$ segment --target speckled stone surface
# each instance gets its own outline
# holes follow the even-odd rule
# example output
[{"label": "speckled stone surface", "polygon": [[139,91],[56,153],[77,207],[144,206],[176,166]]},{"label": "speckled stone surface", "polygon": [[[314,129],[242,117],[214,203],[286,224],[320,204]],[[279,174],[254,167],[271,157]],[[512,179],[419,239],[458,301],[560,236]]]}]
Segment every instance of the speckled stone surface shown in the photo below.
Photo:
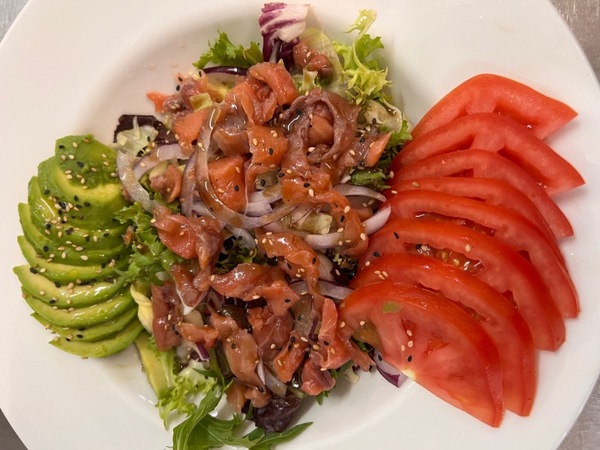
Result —
[{"label": "speckled stone surface", "polygon": [[[600,0],[551,0],[573,31],[590,62],[598,78],[600,79]],[[593,391],[579,418],[559,448],[559,450],[595,450],[600,449],[600,382],[598,382]],[[9,27],[24,5],[27,0],[0,0],[0,39],[4,36]],[[21,442],[0,410],[0,450],[27,450]]]}]

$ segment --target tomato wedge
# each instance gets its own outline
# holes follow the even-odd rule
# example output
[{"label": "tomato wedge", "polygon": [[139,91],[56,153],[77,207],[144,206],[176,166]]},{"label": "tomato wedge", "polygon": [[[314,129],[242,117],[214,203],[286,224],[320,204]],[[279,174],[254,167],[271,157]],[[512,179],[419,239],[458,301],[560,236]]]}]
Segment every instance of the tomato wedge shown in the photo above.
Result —
[{"label": "tomato wedge", "polygon": [[370,344],[380,351],[384,359],[428,390],[447,402],[461,409],[489,425],[498,427],[503,415],[501,366],[498,352],[492,340],[475,320],[463,309],[439,295],[421,288],[385,281],[377,283],[359,288],[349,295],[340,306],[340,318],[355,331],[354,337]]},{"label": "tomato wedge", "polygon": [[562,261],[558,248],[551,245],[532,223],[521,215],[501,206],[490,205],[472,199],[445,193],[415,190],[400,192],[385,203],[391,207],[390,220],[397,217],[407,219],[425,216],[429,214],[440,215],[448,220],[456,218],[469,227],[471,223],[508,245],[525,257],[534,265],[563,317],[576,317],[579,311],[577,295],[572,281]]},{"label": "tomato wedge", "polygon": [[452,90],[430,109],[415,127],[412,133],[413,138],[417,138],[426,133],[445,124],[458,117],[469,114],[485,112],[495,113],[507,116],[525,126],[536,136],[541,139],[551,134],[576,117],[577,113],[567,105],[543,94],[526,85],[505,77],[493,74],[479,74],[465,81]]},{"label": "tomato wedge", "polygon": [[512,210],[525,217],[534,224],[556,250],[563,263],[565,261],[558,247],[555,237],[550,227],[535,205],[520,191],[504,181],[488,178],[460,177],[434,177],[400,181],[383,192],[389,198],[397,193],[410,190],[422,190],[440,192],[461,196],[478,200],[488,204],[501,206]]},{"label": "tomato wedge", "polygon": [[359,272],[350,285],[355,288],[379,282],[384,279],[416,286],[421,286],[440,293],[451,301],[463,306],[491,337],[498,349],[502,367],[504,400],[506,408],[525,417],[531,412],[536,390],[536,367],[535,350],[531,334],[525,321],[507,298],[499,294],[483,282],[459,269],[452,267],[437,260],[416,254],[401,253],[383,255],[366,268]]},{"label": "tomato wedge", "polygon": [[498,292],[512,299],[530,328],[536,348],[547,350],[556,350],[565,339],[565,328],[560,312],[550,296],[537,271],[528,260],[502,241],[457,224],[431,219],[392,219],[382,228],[370,237],[368,250],[360,260],[359,269],[367,267],[382,255],[390,253],[415,252],[433,249],[443,253],[454,252],[455,256],[469,261],[468,267],[474,268],[471,273],[492,287]]},{"label": "tomato wedge", "polygon": [[497,152],[522,168],[531,176],[543,185],[550,195],[566,191],[584,184],[584,180],[575,168],[551,148],[525,128],[510,119],[491,113],[481,113],[460,117],[423,135],[407,144],[394,160],[391,167],[394,171],[431,156],[470,148]]},{"label": "tomato wedge", "polygon": [[452,152],[427,158],[396,171],[392,183],[394,184],[402,180],[413,180],[418,178],[448,176],[470,176],[480,178],[490,178],[504,181],[517,189],[530,199],[540,212],[547,222],[557,238],[563,238],[573,235],[573,229],[568,219],[544,189],[531,178],[528,174],[515,164],[497,154],[482,150],[471,149]]}]

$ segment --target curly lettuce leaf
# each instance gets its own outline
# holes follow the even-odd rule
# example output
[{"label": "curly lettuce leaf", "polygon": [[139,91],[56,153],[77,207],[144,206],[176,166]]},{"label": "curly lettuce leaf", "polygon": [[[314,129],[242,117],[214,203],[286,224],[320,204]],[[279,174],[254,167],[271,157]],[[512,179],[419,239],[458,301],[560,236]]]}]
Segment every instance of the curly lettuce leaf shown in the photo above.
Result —
[{"label": "curly lettuce leaf", "polygon": [[379,60],[376,55],[377,51],[384,48],[380,37],[371,37],[367,32],[376,18],[376,13],[371,10],[361,10],[357,19],[349,28],[348,32],[358,31],[358,35],[351,44],[347,45],[336,41],[333,42],[334,48],[342,63],[342,72],[347,84],[347,94],[357,105],[361,105],[370,99],[384,98],[383,90],[391,84],[387,77],[387,68],[381,68]]},{"label": "curly lettuce leaf", "polygon": [[173,381],[168,391],[159,396],[158,403],[159,414],[166,426],[172,413],[190,415],[196,410],[195,401],[199,395],[206,395],[214,390],[218,383],[217,378],[208,376],[201,366],[197,363],[191,361],[189,365],[174,376]]},{"label": "curly lettuce leaf", "polygon": [[131,245],[133,251],[127,271],[123,273],[127,280],[132,281],[139,279],[143,279],[155,284],[162,284],[159,274],[163,272],[167,272],[172,265],[183,261],[183,259],[167,248],[161,241],[156,230],[152,225],[152,215],[143,209],[141,205],[137,202],[124,208],[116,213],[115,216],[122,224],[127,224],[133,228],[133,241]]},{"label": "curly lettuce leaf", "polygon": [[218,38],[212,43],[209,42],[209,50],[202,54],[197,62],[192,64],[199,69],[203,69],[210,63],[220,66],[229,66],[243,68],[248,68],[253,65],[263,61],[263,55],[261,50],[259,44],[255,42],[251,42],[249,47],[233,44],[225,32],[219,32]]}]

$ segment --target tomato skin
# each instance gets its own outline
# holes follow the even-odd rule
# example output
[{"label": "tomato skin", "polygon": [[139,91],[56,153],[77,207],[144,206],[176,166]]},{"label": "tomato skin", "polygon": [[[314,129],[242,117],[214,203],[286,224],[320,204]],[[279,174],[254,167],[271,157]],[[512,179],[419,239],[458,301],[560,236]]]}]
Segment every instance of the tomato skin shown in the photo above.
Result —
[{"label": "tomato skin", "polygon": [[511,120],[493,113],[480,113],[460,117],[423,135],[407,144],[394,160],[391,167],[394,171],[428,157],[459,150],[476,149],[497,152],[522,168],[531,176],[543,185],[550,195],[566,191],[584,184],[584,180],[574,167],[541,140],[536,137],[525,128]]},{"label": "tomato skin", "polygon": [[491,235],[508,245],[521,254],[525,254],[535,267],[563,317],[576,317],[579,311],[578,298],[572,281],[563,262],[557,247],[553,247],[533,225],[521,215],[503,207],[482,203],[475,200],[444,193],[412,190],[399,193],[386,202],[391,208],[390,218],[415,218],[428,213],[445,216],[449,221],[453,218],[466,220],[490,230]]},{"label": "tomato skin", "polygon": [[394,184],[391,188],[384,191],[384,195],[388,198],[405,191],[420,190],[439,192],[475,199],[487,204],[501,206],[515,211],[532,222],[545,237],[552,246],[563,264],[564,259],[554,235],[549,225],[532,201],[516,188],[504,181],[490,178],[460,177],[432,177],[409,180],[404,180]]},{"label": "tomato skin", "polygon": [[463,410],[494,428],[500,425],[503,415],[501,366],[497,348],[484,330],[461,308],[439,295],[421,288],[385,281],[377,283],[359,288],[349,295],[340,306],[340,318],[355,332],[354,336],[369,343],[379,350],[385,360],[412,378],[422,386],[449,403]]},{"label": "tomato skin", "polygon": [[554,234],[558,238],[573,236],[573,229],[568,219],[544,189],[531,178],[528,174],[515,164],[505,158],[494,153],[482,150],[472,149],[452,152],[427,158],[403,168],[394,173],[393,184],[405,180],[413,180],[419,178],[449,176],[461,176],[496,179],[506,182],[520,191],[531,200],[548,223]]},{"label": "tomato skin", "polygon": [[424,116],[415,127],[412,132],[413,138],[417,138],[422,135],[445,124],[458,117],[469,114],[487,112],[500,114],[511,118],[529,129],[535,136],[542,139],[554,132],[576,117],[577,113],[567,105],[514,80],[494,74],[479,74],[465,81],[453,89],[434,105]]},{"label": "tomato skin", "polygon": [[501,294],[510,293],[521,314],[528,324],[533,337],[536,348],[547,350],[556,350],[565,339],[565,328],[560,312],[548,293],[547,289],[536,270],[529,261],[503,242],[481,233],[456,224],[429,219],[392,219],[382,228],[370,237],[369,248],[360,260],[359,271],[366,267],[382,255],[390,253],[412,252],[416,251],[416,245],[427,245],[437,249],[449,249],[466,255],[469,259],[481,262],[482,267],[473,274]]},{"label": "tomato skin", "polygon": [[500,356],[502,366],[504,401],[506,408],[522,416],[528,416],[534,403],[536,388],[536,356],[531,334],[525,321],[509,300],[478,279],[456,268],[437,260],[422,255],[403,253],[392,253],[383,255],[358,273],[351,283],[351,287],[356,288],[379,282],[383,279],[414,286],[421,286],[441,294],[455,303],[464,305],[465,309],[472,312],[471,316],[477,320],[492,339],[498,349],[502,349]]}]

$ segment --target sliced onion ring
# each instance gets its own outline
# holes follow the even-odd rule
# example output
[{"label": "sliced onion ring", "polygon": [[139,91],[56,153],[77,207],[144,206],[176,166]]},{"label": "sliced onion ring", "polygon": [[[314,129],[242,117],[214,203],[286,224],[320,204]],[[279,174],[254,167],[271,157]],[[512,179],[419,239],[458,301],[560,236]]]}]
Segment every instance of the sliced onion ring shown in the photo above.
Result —
[{"label": "sliced onion ring", "polygon": [[[338,300],[342,300],[348,296],[353,290],[353,289],[324,280],[319,280],[317,285],[320,293],[327,297]],[[290,283],[290,287],[299,295],[303,295],[309,293],[308,285],[304,280],[301,280]]]},{"label": "sliced onion ring", "polygon": [[391,208],[389,206],[385,206],[372,216],[364,221],[363,225],[365,228],[365,234],[370,235],[374,233],[385,225],[389,217],[391,212]]},{"label": "sliced onion ring", "polygon": [[341,194],[345,196],[358,196],[372,198],[381,202],[385,202],[386,198],[383,194],[367,187],[363,186],[359,186],[348,184],[338,184],[333,188]]},{"label": "sliced onion ring", "polygon": [[189,158],[183,154],[180,144],[166,144],[155,148],[149,153],[140,158],[134,166],[133,169],[134,174],[138,180],[148,171],[152,169],[162,162],[168,160],[179,159],[184,160]]},{"label": "sliced onion ring", "polygon": [[374,350],[373,356],[377,369],[382,376],[389,382],[397,387],[399,387],[409,378],[393,366],[385,361],[379,351]]},{"label": "sliced onion ring", "polygon": [[122,151],[118,151],[116,158],[118,172],[119,178],[124,188],[131,198],[132,199],[137,202],[147,211],[152,212],[158,205],[155,201],[151,199],[149,194],[138,181],[134,174],[133,167],[133,161],[135,158]]}]

